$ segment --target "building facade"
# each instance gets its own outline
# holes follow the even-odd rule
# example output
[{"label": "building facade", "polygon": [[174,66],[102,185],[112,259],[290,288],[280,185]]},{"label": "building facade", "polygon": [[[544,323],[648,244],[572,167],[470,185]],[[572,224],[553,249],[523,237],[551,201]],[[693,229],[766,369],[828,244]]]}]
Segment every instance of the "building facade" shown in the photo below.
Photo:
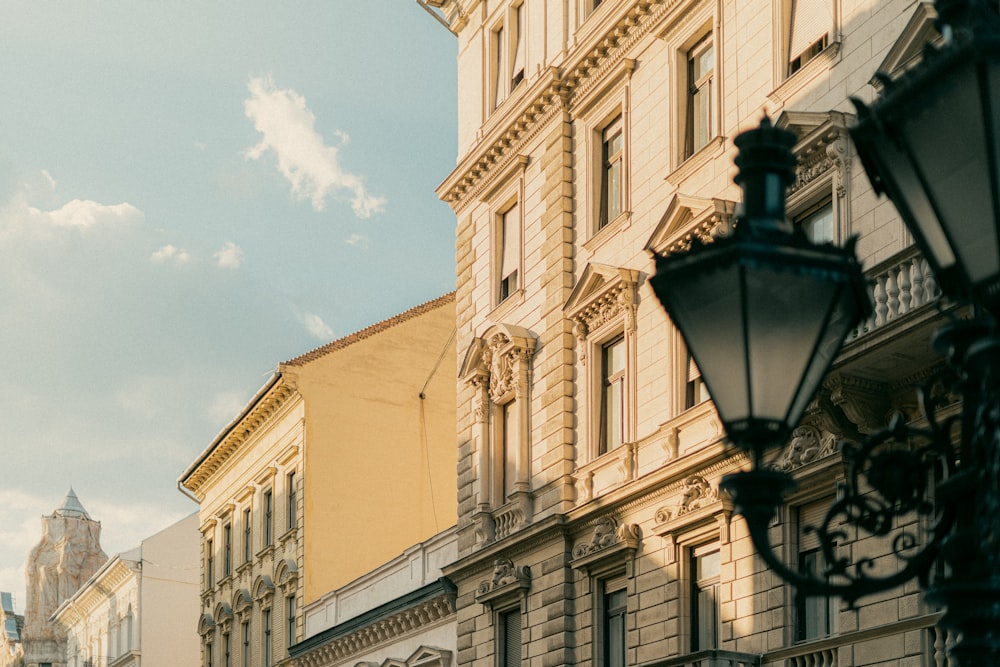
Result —
[{"label": "building facade", "polygon": [[68,667],[160,667],[197,664],[200,654],[198,637],[191,627],[191,621],[199,607],[198,555],[199,549],[198,517],[193,514],[144,540],[137,548],[113,556],[72,596],[60,605],[52,618],[67,630],[66,663]]},{"label": "building facade", "polygon": [[449,294],[279,365],[279,370],[179,479],[179,486],[198,499],[201,536],[201,609],[198,622],[202,641],[201,664],[207,667],[269,667],[290,662],[289,648],[307,637],[303,609],[406,550],[455,523],[454,450],[455,395],[454,380],[454,294]]},{"label": "building facade", "polygon": [[12,594],[8,592],[0,592],[0,625],[2,625],[2,634],[0,634],[0,667],[23,667],[23,649],[20,636],[24,623],[23,615],[16,614]]},{"label": "building facade", "polygon": [[[459,666],[574,665],[942,665],[944,642],[915,585],[862,599],[853,610],[825,600],[800,600],[755,554],[744,525],[719,487],[720,477],[748,466],[746,458],[724,447],[720,425],[697,369],[648,286],[652,252],[672,253],[731,230],[737,206],[732,138],[767,116],[796,135],[797,171],[789,197],[789,217],[815,241],[842,244],[852,235],[871,281],[875,315],[852,335],[799,429],[772,465],[793,473],[799,484],[771,532],[787,563],[822,570],[813,526],[845,475],[836,442],[870,433],[895,412],[917,419],[913,387],[940,363],[924,342],[938,320],[936,287],[890,202],[875,197],[848,140],[852,95],[870,101],[880,85],[874,71],[899,72],[919,57],[922,44],[936,37],[930,3],[905,0],[431,0],[458,39],[459,162],[437,191],[457,214],[457,295],[459,503],[458,559],[444,570],[457,586]],[[893,567],[888,542],[849,533],[837,548],[854,561],[870,557],[876,569]]]},{"label": "building facade", "polygon": [[26,603],[21,640],[25,667],[66,667],[67,634],[65,628],[52,619],[52,615],[63,601],[70,597],[103,565],[107,558],[100,545],[101,523],[92,519],[71,488],[59,508],[51,514],[42,517],[42,538],[30,552],[26,565]]},{"label": "building facade", "polygon": [[293,664],[299,667],[449,667],[454,662],[457,634],[455,608],[455,587],[442,573],[442,568],[455,560],[457,553],[457,530],[453,527],[407,549],[404,553],[340,588],[329,592],[305,609],[306,639],[292,647]]}]

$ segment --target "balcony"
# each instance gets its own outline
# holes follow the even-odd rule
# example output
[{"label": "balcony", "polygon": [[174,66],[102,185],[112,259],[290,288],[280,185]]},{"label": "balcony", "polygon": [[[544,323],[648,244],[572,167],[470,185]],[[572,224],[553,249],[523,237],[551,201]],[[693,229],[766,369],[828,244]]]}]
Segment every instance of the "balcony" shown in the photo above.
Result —
[{"label": "balcony", "polygon": [[740,652],[715,649],[710,649],[687,654],[666,660],[653,663],[647,663],[641,667],[760,667],[761,663],[760,656]]}]

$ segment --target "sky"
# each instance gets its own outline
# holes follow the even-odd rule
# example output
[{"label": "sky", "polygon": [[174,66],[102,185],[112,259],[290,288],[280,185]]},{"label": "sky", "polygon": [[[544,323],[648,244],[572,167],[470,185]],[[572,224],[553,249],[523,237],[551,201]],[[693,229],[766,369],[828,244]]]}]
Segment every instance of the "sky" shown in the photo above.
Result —
[{"label": "sky", "polygon": [[102,522],[102,546],[109,555],[126,550],[198,508],[177,489],[177,478],[262,386],[279,363],[455,289],[454,216],[433,191],[456,164],[456,38],[412,0],[300,0],[296,2],[91,2],[0,2],[0,438],[0,590],[14,592],[17,610],[23,611],[25,557],[41,535],[40,517],[57,509],[71,485],[92,517]]}]

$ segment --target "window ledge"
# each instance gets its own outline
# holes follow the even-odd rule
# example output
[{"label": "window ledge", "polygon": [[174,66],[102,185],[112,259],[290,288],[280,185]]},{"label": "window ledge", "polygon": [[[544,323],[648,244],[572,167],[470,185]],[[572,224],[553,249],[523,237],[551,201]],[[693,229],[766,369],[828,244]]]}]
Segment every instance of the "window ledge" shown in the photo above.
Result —
[{"label": "window ledge", "polygon": [[238,575],[240,575],[251,566],[252,562],[252,558],[251,560],[244,561],[244,562],[237,566],[235,572]]},{"label": "window ledge", "polygon": [[273,555],[274,551],[274,547],[273,543],[266,546],[255,555],[258,560],[263,558],[268,555]]},{"label": "window ledge", "polygon": [[631,220],[632,216],[631,211],[624,211],[617,217],[592,235],[583,245],[585,249],[592,253],[601,247],[610,239],[617,236],[626,230],[631,226]]},{"label": "window ledge", "polygon": [[520,288],[501,302],[495,306],[487,318],[493,322],[502,322],[505,316],[511,311],[524,302],[525,298],[525,292],[523,288]]},{"label": "window ledge", "polygon": [[776,110],[781,110],[788,101],[816,79],[819,75],[824,73],[841,59],[841,42],[837,40],[832,42],[799,70],[786,78],[775,90],[768,95],[768,99],[776,105]]},{"label": "window ledge", "polygon": [[602,494],[620,487],[635,479],[635,463],[638,443],[627,442],[611,451],[599,455],[593,460],[579,467],[573,475],[576,484],[577,506],[583,505]]},{"label": "window ledge", "polygon": [[289,529],[283,534],[279,537],[279,541],[283,547],[290,541],[293,541],[297,534],[297,525]]},{"label": "window ledge", "polygon": [[709,162],[720,154],[725,142],[725,136],[718,135],[712,139],[708,143],[678,165],[665,179],[670,184],[677,187],[693,174],[698,171]]}]

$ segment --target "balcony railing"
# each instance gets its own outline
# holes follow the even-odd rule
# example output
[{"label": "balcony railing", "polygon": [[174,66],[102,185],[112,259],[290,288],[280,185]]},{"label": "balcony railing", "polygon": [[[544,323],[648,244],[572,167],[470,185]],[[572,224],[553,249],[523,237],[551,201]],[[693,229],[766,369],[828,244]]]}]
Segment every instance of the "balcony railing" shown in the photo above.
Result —
[{"label": "balcony railing", "polygon": [[648,663],[642,667],[760,667],[760,656],[734,651],[711,649],[687,654],[655,663]]},{"label": "balcony railing", "polygon": [[870,318],[858,326],[847,338],[848,343],[876,330],[922,307],[933,303],[940,298],[941,293],[928,264],[915,250],[911,249],[887,262],[877,266],[868,275],[872,283],[869,289],[875,311]]}]

